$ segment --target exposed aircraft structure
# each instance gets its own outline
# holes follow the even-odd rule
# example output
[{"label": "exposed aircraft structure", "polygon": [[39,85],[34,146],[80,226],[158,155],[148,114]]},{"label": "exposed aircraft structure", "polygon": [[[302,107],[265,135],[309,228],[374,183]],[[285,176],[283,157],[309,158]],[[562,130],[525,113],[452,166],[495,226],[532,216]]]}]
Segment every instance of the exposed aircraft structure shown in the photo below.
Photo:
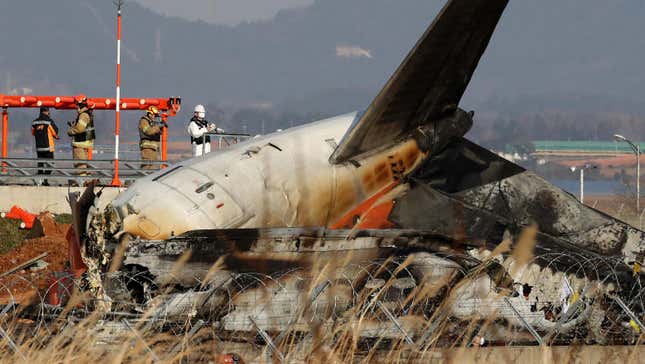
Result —
[{"label": "exposed aircraft structure", "polygon": [[[530,172],[463,138],[473,124],[474,113],[459,109],[459,102],[509,0],[450,0],[365,112],[345,115],[253,139],[224,150],[179,163],[138,181],[101,212],[91,204],[95,196],[90,188],[82,198],[72,196],[75,225],[91,289],[108,310],[136,304],[153,305],[163,317],[197,316],[214,317],[224,330],[251,331],[257,326],[267,331],[311,331],[343,319],[367,297],[366,311],[376,308],[391,321],[369,323],[360,330],[361,337],[419,338],[422,342],[440,317],[456,330],[468,319],[486,320],[496,314],[487,335],[492,340],[505,341],[521,328],[541,339],[560,337],[584,331],[587,341],[631,340],[635,321],[613,301],[627,302],[632,312],[643,313],[640,265],[643,255],[644,233],[587,206]],[[187,250],[192,253],[180,270],[173,269],[174,264]],[[121,273],[103,275],[116,260]],[[248,276],[257,273],[271,278],[270,284]],[[257,304],[268,296],[272,304]],[[219,260],[221,270],[210,269]]]}]

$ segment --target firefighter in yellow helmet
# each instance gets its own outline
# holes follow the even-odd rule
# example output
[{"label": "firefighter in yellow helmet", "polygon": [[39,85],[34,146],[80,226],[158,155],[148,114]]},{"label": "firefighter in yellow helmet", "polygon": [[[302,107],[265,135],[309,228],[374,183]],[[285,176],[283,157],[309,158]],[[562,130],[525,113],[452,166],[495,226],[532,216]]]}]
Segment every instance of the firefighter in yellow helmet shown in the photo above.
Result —
[{"label": "firefighter in yellow helmet", "polygon": [[[144,161],[159,161],[159,154],[162,130],[166,126],[165,122],[160,124],[155,121],[155,118],[159,116],[159,110],[154,106],[150,106],[146,111],[139,121],[139,126],[141,158]],[[154,169],[156,165],[152,164],[142,164],[142,169]]]},{"label": "firefighter in yellow helmet", "polygon": [[[92,114],[88,107],[88,101],[86,96],[81,94],[75,97],[75,100],[77,108],[77,116],[75,120],[67,123],[69,127],[67,134],[72,137],[73,158],[76,160],[86,160],[90,159],[95,138],[95,132],[93,118]],[[88,165],[85,163],[76,163],[74,167],[81,169],[86,169]],[[87,172],[84,171],[79,174],[82,176],[88,176]]]}]

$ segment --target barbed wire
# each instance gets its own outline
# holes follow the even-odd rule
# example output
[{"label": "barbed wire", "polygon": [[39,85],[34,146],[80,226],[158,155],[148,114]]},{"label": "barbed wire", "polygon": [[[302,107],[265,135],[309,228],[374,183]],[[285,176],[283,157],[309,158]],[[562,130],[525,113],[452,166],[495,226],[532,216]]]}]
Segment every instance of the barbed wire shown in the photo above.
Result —
[{"label": "barbed wire", "polygon": [[[107,298],[91,297],[84,281],[65,274],[51,276],[41,273],[29,275],[15,274],[0,279],[0,302],[4,305],[1,322],[12,330],[26,330],[43,345],[66,328],[89,319],[95,320],[94,329],[105,333],[106,338],[117,337],[129,329],[119,322],[127,320],[146,337],[166,333],[179,337],[203,324],[210,336],[253,342],[260,330],[271,334],[279,345],[316,333],[333,343],[350,333],[363,342],[378,340],[422,342],[438,345],[450,338],[465,336],[469,327],[485,336],[487,326],[496,325],[506,329],[506,342],[527,344],[527,327],[517,323],[517,316],[553,343],[570,343],[580,340],[597,343],[612,342],[634,342],[641,330],[631,316],[642,317],[645,305],[645,288],[637,275],[618,257],[587,256],[582,254],[551,252],[536,256],[521,266],[510,257],[497,260],[513,277],[514,283],[510,291],[501,293],[500,287],[484,270],[468,269],[457,263],[465,257],[456,255],[420,255],[349,264],[334,270],[332,274],[315,277],[309,269],[299,268],[274,273],[232,272],[218,282],[196,281],[195,286],[181,290],[171,289],[173,277],[163,278],[170,284],[162,286],[143,271],[121,277],[124,290]],[[131,290],[135,283],[156,291],[137,301]],[[112,310],[104,312],[97,310],[99,302],[108,303]],[[629,285],[620,284],[630,273],[632,279]],[[63,305],[56,305],[51,297],[61,298]],[[615,297],[620,297],[626,308],[621,307]],[[492,334],[490,340],[501,340]]]}]

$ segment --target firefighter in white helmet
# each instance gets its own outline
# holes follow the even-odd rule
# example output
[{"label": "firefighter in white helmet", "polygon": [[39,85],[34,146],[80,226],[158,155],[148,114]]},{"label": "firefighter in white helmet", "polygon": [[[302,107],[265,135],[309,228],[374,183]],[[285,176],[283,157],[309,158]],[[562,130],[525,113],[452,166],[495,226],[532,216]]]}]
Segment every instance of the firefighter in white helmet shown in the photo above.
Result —
[{"label": "firefighter in white helmet", "polygon": [[203,105],[197,105],[194,109],[194,115],[191,119],[188,125],[187,131],[191,138],[191,143],[193,151],[193,157],[202,155],[211,151],[211,139],[208,133],[212,132],[219,133],[224,131],[218,128],[215,124],[209,122],[205,119],[206,111]]}]

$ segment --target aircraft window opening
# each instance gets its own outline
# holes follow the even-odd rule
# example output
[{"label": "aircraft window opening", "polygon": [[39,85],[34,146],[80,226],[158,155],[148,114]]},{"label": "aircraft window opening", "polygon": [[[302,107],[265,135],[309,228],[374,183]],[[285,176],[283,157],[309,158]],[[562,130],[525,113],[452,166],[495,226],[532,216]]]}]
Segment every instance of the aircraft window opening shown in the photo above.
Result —
[{"label": "aircraft window opening", "polygon": [[212,182],[208,182],[198,187],[194,192],[198,194],[201,193],[205,191],[211,187],[212,187],[214,183]]},{"label": "aircraft window opening", "polygon": [[168,175],[181,168],[183,167],[180,165],[171,169],[152,179],[152,181],[157,181],[162,178]]}]

